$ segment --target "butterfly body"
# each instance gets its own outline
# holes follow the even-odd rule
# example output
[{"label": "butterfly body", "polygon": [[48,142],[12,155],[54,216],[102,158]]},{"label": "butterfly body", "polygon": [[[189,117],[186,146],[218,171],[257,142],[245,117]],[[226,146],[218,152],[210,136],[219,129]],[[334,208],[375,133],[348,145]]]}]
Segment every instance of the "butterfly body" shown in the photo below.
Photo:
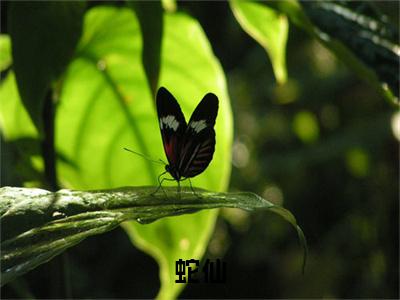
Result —
[{"label": "butterfly body", "polygon": [[169,163],[165,166],[165,170],[178,182],[184,179],[193,177],[203,172],[208,166],[212,159],[215,148],[215,135],[214,126],[218,108],[218,100],[217,96],[211,93],[206,94],[196,108],[187,124],[177,100],[166,88],[162,87],[158,90],[156,99],[157,109],[160,128],[164,149]]}]

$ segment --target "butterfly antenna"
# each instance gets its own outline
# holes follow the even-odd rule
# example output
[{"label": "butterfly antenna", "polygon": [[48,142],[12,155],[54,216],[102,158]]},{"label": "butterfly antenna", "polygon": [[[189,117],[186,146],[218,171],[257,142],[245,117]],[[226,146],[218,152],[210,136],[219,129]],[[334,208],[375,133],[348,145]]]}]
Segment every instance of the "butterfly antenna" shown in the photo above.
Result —
[{"label": "butterfly antenna", "polygon": [[149,161],[159,164],[166,165],[166,163],[160,159],[158,160],[154,160],[149,157],[145,155],[134,151],[127,148],[122,148],[125,150],[132,153],[140,156],[148,160]]}]

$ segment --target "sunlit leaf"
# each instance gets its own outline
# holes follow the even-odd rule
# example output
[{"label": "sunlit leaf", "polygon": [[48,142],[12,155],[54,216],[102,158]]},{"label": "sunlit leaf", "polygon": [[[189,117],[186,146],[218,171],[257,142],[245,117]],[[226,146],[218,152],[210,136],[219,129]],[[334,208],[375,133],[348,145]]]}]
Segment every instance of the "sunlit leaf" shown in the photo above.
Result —
[{"label": "sunlit leaf", "polygon": [[2,133],[6,141],[29,137],[38,137],[37,131],[20,99],[15,79],[14,73],[10,71],[5,79],[0,83],[0,124]]},{"label": "sunlit leaf", "polygon": [[0,34],[0,71],[2,71],[6,69],[10,66],[12,62],[11,51],[11,41],[9,35],[4,34]]},{"label": "sunlit leaf", "polygon": [[81,191],[61,190],[55,193],[40,189],[4,187],[0,189],[0,212],[2,220],[1,245],[1,267],[2,285],[6,284],[17,277],[27,272],[90,236],[100,234],[111,230],[124,221],[132,219],[144,224],[166,217],[192,213],[204,209],[210,209],[222,207],[239,208],[251,211],[258,209],[267,209],[281,216],[286,220],[296,229],[303,247],[306,251],[305,239],[293,216],[289,211],[266,200],[252,193],[215,193],[197,189],[196,194],[189,188],[184,188],[179,194],[175,188],[166,188],[153,195],[155,187],[121,188],[113,190],[87,191]]},{"label": "sunlit leaf", "polygon": [[161,2],[164,9],[166,11],[171,13],[176,11],[177,7],[177,5],[176,0],[162,0]]},{"label": "sunlit leaf", "polygon": [[286,45],[288,33],[288,21],[285,15],[278,12],[260,3],[249,1],[230,0],[230,5],[237,20],[245,31],[264,47],[270,57],[276,79],[280,83],[284,83],[287,78],[285,52],[286,54]]},{"label": "sunlit leaf", "polygon": [[9,157],[4,156],[3,159],[7,159],[9,163],[13,164],[11,172],[15,174],[22,182],[28,181],[33,182],[44,182],[44,178],[42,174],[43,168],[43,163],[41,155],[41,144],[39,139],[37,130],[19,96],[18,90],[13,71],[9,71],[4,79],[0,82],[0,126],[2,137],[7,144],[4,147],[10,146],[17,150],[19,158],[17,162],[10,162]]},{"label": "sunlit leaf", "polygon": [[[130,9],[110,7],[96,7],[87,12],[83,35],[78,47],[77,55],[65,74],[56,122],[56,150],[65,157],[64,161],[58,161],[59,179],[63,186],[76,189],[115,188],[120,186],[157,184],[157,177],[165,168],[122,150],[127,147],[156,159],[165,157],[155,109],[155,101],[149,88],[141,61],[142,43],[138,21]],[[187,119],[203,96],[210,91],[219,97],[219,110],[216,122],[216,149],[213,160],[205,172],[192,180],[193,185],[217,191],[225,190],[229,181],[232,133],[232,118],[223,71],[214,56],[203,32],[196,21],[184,14],[166,14],[164,18],[164,29],[161,60],[160,85],[167,87],[177,98]],[[132,240],[142,249],[154,257],[160,265],[161,286],[160,296],[169,299],[176,296],[183,286],[175,284],[175,261],[180,258],[201,258],[205,250],[215,222],[218,211],[214,210],[171,219],[165,219],[144,227],[131,222],[124,225]],[[179,242],[185,238],[189,247],[181,249]]]}]

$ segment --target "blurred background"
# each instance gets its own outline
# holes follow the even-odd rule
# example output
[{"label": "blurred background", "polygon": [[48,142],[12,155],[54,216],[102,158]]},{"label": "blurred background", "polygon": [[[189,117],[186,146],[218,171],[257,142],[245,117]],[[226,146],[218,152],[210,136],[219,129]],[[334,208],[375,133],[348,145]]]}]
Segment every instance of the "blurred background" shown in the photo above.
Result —
[{"label": "blurred background", "polygon": [[[309,244],[309,259],[305,276],[300,275],[300,253],[293,229],[279,218],[268,213],[248,214],[241,211],[224,211],[209,249],[213,253],[223,252],[228,265],[229,285],[220,288],[220,296],[289,298],[293,297],[366,298],[398,298],[399,281],[398,170],[398,135],[395,139],[394,127],[399,125],[399,114],[370,87],[358,78],[326,49],[295,26],[290,26],[287,53],[289,80],[283,87],[275,84],[271,66],[263,49],[238,27],[224,2],[209,10],[200,5],[187,5],[187,9],[200,20],[228,77],[228,86],[234,111],[235,137],[233,151],[231,190],[251,190],[291,210],[304,230]],[[394,24],[398,24],[399,2],[379,2],[379,8],[386,13]],[[182,297],[195,297],[209,287],[191,285],[184,292]]]},{"label": "blurred background", "polygon": [[[288,83],[277,87],[265,50],[245,33],[234,18],[226,2],[181,2],[178,7],[199,20],[227,76],[229,93],[234,114],[235,133],[230,191],[252,191],[286,207],[295,215],[308,240],[309,254],[306,274],[301,274],[302,253],[296,234],[289,224],[273,214],[260,212],[250,214],[240,210],[222,210],[206,256],[210,258],[223,258],[227,265],[227,284],[194,284],[187,286],[180,298],[232,298],[249,297],[272,298],[312,297],[341,298],[399,298],[399,259],[398,149],[400,114],[371,87],[359,78],[316,41],[294,26],[290,26],[287,51]],[[143,298],[155,297],[159,286],[157,264],[148,256],[133,247],[126,234],[120,228],[106,234],[90,238],[67,251],[67,254],[39,267],[3,290],[4,297],[28,297],[27,290],[39,298],[58,298],[63,288],[63,276],[69,277],[72,293],[81,297],[122,298],[135,296]],[[376,3],[395,25],[399,22],[399,3],[394,1]],[[60,268],[63,259],[68,261],[69,268],[61,273]],[[109,244],[119,246],[110,249]],[[42,284],[51,280],[52,284]]]}]

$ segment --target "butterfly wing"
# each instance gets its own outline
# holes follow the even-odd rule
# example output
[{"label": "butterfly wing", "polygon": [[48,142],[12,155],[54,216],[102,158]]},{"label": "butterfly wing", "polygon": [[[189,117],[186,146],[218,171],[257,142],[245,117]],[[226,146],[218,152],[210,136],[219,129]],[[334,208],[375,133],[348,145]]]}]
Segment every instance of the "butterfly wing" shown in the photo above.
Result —
[{"label": "butterfly wing", "polygon": [[214,126],[218,110],[218,100],[217,96],[211,93],[207,93],[203,98],[196,108],[191,117],[184,134],[180,148],[178,168],[179,172],[183,177],[188,178],[193,177],[203,172],[211,162],[215,148],[215,135]]},{"label": "butterfly wing", "polygon": [[165,87],[160,87],[157,93],[156,100],[157,111],[164,149],[166,155],[170,166],[175,167],[179,160],[179,154],[180,144],[187,128],[187,124],[178,102],[170,92]]}]

